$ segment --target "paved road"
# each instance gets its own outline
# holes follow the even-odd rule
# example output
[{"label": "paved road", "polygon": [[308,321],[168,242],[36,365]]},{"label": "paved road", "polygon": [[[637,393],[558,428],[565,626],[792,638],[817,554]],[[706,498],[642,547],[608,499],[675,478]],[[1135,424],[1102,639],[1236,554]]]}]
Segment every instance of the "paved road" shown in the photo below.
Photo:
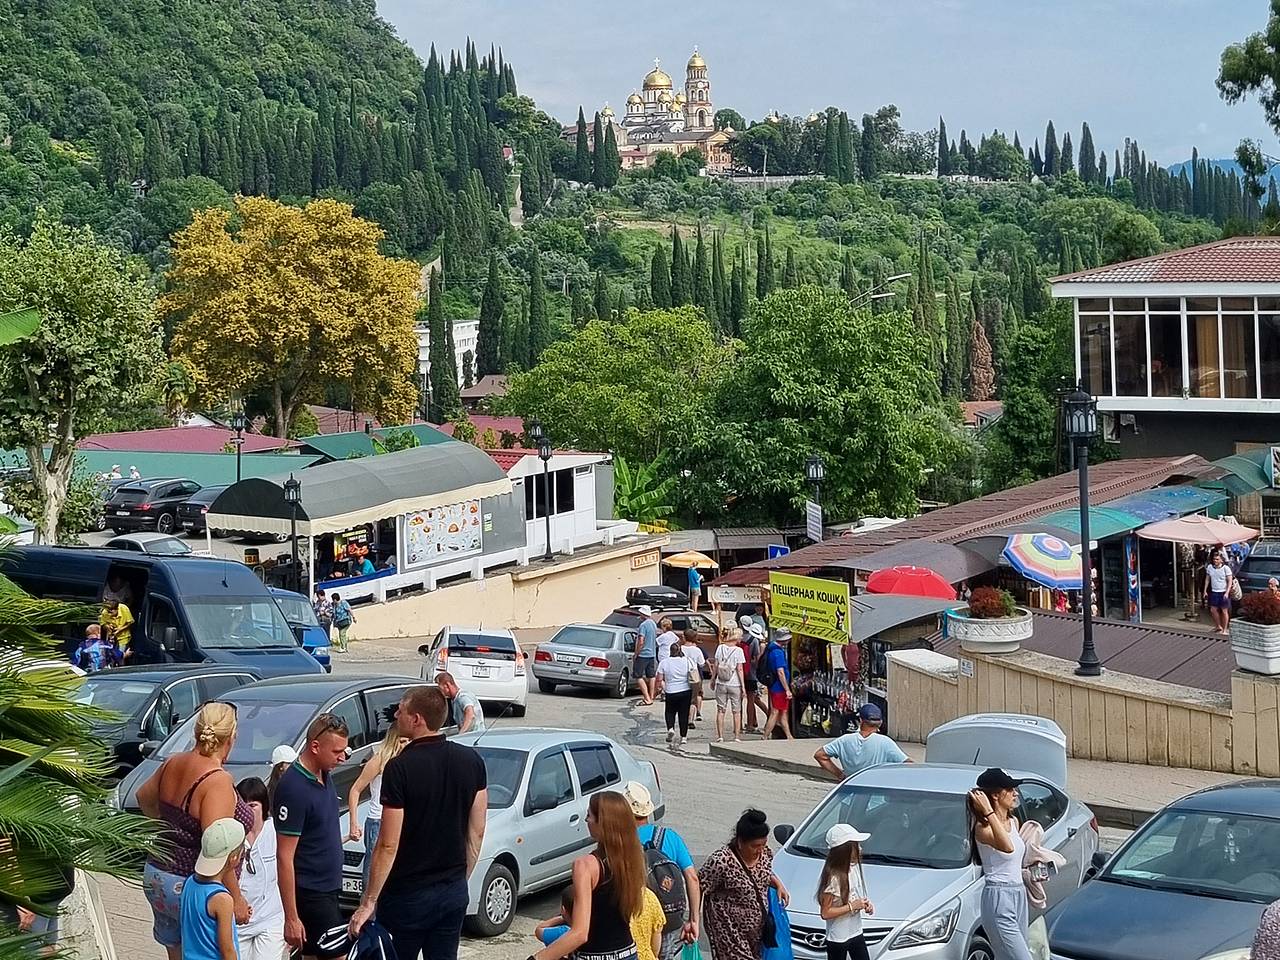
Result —
[{"label": "paved road", "polygon": [[[680,831],[698,862],[725,842],[735,820],[748,803],[768,812],[771,823],[796,823],[829,791],[829,785],[797,775],[744,768],[711,759],[707,745],[714,736],[713,709],[703,710],[706,721],[691,731],[689,744],[681,752],[672,751],[666,743],[660,704],[646,708],[633,699],[619,701],[589,692],[562,692],[547,696],[531,690],[526,717],[521,721],[498,719],[497,724],[511,723],[593,730],[615,738],[640,758],[656,764],[668,811],[666,823]],[[531,932],[538,920],[558,911],[559,891],[534,896],[522,902],[510,932],[492,940],[465,940],[461,955],[469,960],[523,960],[535,947]],[[134,960],[163,960],[163,953],[149,937],[149,910],[138,891],[109,885],[108,914],[119,955]],[[335,673],[419,675],[420,658],[386,659],[386,655],[356,652],[357,661],[335,654]],[[1104,840],[1110,848],[1117,844],[1124,834],[1109,831]]]}]

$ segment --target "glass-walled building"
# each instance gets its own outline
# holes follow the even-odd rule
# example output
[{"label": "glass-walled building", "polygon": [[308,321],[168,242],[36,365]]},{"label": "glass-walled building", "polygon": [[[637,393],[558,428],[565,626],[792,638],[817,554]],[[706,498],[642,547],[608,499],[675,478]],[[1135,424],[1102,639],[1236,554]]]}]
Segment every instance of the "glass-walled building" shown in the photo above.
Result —
[{"label": "glass-walled building", "polygon": [[1240,445],[1280,442],[1280,421],[1264,415],[1280,413],[1280,238],[1246,238],[1228,240],[1057,278],[1051,281],[1054,296],[1073,300],[1075,365],[1081,385],[1098,398],[1107,439],[1121,444],[1129,456],[1197,453],[1214,458],[1237,452]]}]

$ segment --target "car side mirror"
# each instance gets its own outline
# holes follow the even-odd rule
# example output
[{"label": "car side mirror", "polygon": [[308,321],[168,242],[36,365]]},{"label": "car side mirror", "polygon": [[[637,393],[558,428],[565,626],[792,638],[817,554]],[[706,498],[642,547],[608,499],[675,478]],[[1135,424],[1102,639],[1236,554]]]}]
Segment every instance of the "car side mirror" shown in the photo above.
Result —
[{"label": "car side mirror", "polygon": [[179,645],[179,633],[177,627],[170,626],[163,629],[162,642],[165,650],[169,652],[173,652],[177,650]]},{"label": "car side mirror", "polygon": [[139,755],[144,758],[151,756],[160,746],[160,742],[155,740],[145,740],[139,745],[138,750]]},{"label": "car side mirror", "polygon": [[1089,866],[1085,872],[1084,877],[1085,880],[1093,879],[1101,869],[1105,867],[1110,858],[1109,854],[1101,850],[1097,850],[1092,854]]},{"label": "car side mirror", "polygon": [[431,643],[424,643],[418,647],[418,653],[427,658],[430,654]]},{"label": "car side mirror", "polygon": [[795,826],[788,824],[779,824],[775,826],[773,833],[776,840],[779,844],[784,844],[795,834]]}]

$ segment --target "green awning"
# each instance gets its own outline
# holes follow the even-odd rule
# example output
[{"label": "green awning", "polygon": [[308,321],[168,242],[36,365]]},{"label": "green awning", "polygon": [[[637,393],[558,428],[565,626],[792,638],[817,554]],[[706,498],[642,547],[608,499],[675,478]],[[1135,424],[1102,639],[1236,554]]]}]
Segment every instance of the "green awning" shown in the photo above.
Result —
[{"label": "green awning", "polygon": [[[1123,510],[1105,507],[1091,507],[1089,513],[1090,541],[1098,541],[1133,531],[1145,525],[1148,521],[1137,515]],[[1070,530],[1078,534],[1080,530],[1080,515],[1078,509],[1069,509],[1056,512],[1040,518],[1043,522]]]},{"label": "green awning", "polygon": [[1218,477],[1199,481],[1197,485],[1206,488],[1223,490],[1232,496],[1245,496],[1271,487],[1268,461],[1271,455],[1270,447],[1242,454],[1235,454],[1213,461],[1213,466],[1223,472]]},{"label": "green awning", "polygon": [[451,437],[428,424],[411,424],[406,426],[380,428],[369,433],[357,431],[305,437],[299,439],[304,453],[312,453],[333,461],[338,461],[373,455],[379,452],[374,448],[371,435],[383,441],[389,433],[407,430],[415,436],[422,447],[450,441]]}]

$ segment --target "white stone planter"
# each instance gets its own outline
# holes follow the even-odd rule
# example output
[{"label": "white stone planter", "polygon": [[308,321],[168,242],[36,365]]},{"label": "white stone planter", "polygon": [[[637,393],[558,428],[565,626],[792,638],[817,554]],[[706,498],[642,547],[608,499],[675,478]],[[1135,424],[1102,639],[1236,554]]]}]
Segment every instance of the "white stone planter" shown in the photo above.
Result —
[{"label": "white stone planter", "polygon": [[1280,625],[1262,625],[1236,619],[1231,625],[1231,646],[1237,665],[1241,669],[1266,675],[1280,675]]},{"label": "white stone planter", "polygon": [[1022,641],[1031,638],[1033,629],[1033,618],[1029,610],[1019,607],[1015,616],[1007,618],[985,619],[970,618],[966,610],[949,610],[946,614],[948,635],[958,639],[963,650],[972,653],[1002,654],[1017,651]]}]

